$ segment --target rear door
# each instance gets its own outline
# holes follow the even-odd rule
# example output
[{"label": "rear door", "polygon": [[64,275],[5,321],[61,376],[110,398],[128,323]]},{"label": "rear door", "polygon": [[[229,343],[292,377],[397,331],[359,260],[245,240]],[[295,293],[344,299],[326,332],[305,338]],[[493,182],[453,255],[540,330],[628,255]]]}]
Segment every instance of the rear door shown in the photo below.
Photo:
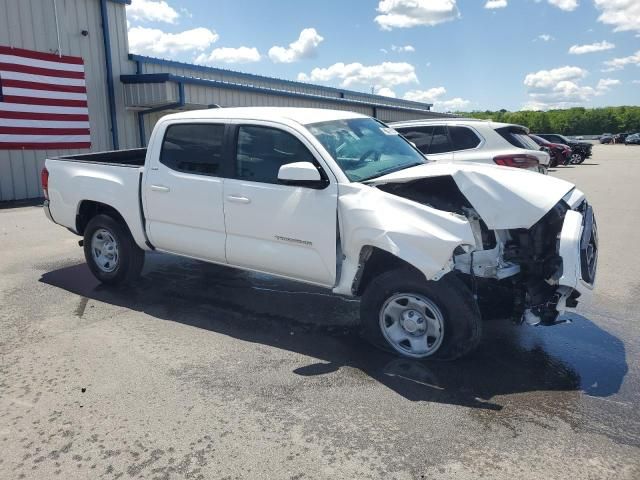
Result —
[{"label": "rear door", "polygon": [[143,194],[148,238],[157,249],[220,263],[225,263],[225,229],[223,199],[223,186],[226,166],[225,143],[227,123],[218,119],[216,123],[192,122],[173,123],[164,130],[156,133],[162,138],[150,143],[156,147],[150,152],[151,166],[145,172],[145,181]]},{"label": "rear door", "polygon": [[448,135],[446,126],[442,125],[431,125],[427,126],[403,127],[397,129],[405,138],[414,143],[421,152],[431,160],[440,161],[452,161],[454,156],[452,146]]},{"label": "rear door", "polygon": [[[328,176],[313,153],[313,148],[298,132],[281,125],[275,126],[265,122],[238,125],[235,130],[235,148],[232,157],[234,168],[234,178],[226,180],[224,186],[224,202],[227,238],[226,255],[229,263],[236,266],[283,276],[329,287],[335,285],[336,273],[336,250],[337,186],[332,176]],[[330,180],[324,189],[318,189],[280,184],[277,177],[280,166],[294,162],[313,162],[326,180]]]},{"label": "rear door", "polygon": [[493,163],[493,160],[481,151],[483,144],[483,140],[480,136],[474,129],[464,126],[450,125],[448,129],[450,140],[454,150],[454,161],[465,161],[487,163]]}]

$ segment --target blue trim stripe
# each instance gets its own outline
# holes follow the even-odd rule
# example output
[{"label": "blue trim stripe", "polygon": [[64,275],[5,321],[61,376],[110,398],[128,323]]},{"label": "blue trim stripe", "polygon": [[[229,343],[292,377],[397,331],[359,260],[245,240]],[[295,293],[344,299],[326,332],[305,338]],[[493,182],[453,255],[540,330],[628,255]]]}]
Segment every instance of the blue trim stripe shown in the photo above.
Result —
[{"label": "blue trim stripe", "polygon": [[112,148],[116,150],[119,149],[118,129],[117,122],[115,96],[112,63],[112,57],[108,14],[106,0],[101,0],[100,4],[101,20],[103,32],[103,44],[105,56],[105,62],[107,86],[108,99],[110,115],[110,120],[112,143]]},{"label": "blue trim stripe", "polygon": [[129,5],[131,4],[131,0],[108,0],[111,1],[113,3],[115,3]]},{"label": "blue trim stripe", "polygon": [[269,77],[207,66],[190,64],[181,62],[134,54],[129,54],[129,59],[142,64],[151,64],[164,65],[172,67],[217,74],[231,75],[249,80],[257,81],[276,81],[285,85],[290,85],[295,87],[310,88],[318,88],[328,92],[332,92],[337,93],[340,98],[346,95],[351,95],[362,98],[377,100],[376,104],[385,105],[395,109],[398,105],[403,106],[413,107],[420,110],[430,110],[433,104],[417,102],[408,100],[398,99],[377,95],[325,86]]},{"label": "blue trim stripe", "polygon": [[189,84],[205,86],[209,87],[249,91],[259,93],[298,98],[310,99],[310,100],[362,106],[378,108],[383,108],[422,113],[429,112],[428,108],[416,108],[407,106],[383,104],[354,99],[330,97],[319,95],[304,93],[299,93],[264,87],[253,86],[215,80],[181,76],[168,73],[157,73],[159,74],[120,75],[121,82],[125,84],[133,84],[154,83],[175,82],[179,84]]}]

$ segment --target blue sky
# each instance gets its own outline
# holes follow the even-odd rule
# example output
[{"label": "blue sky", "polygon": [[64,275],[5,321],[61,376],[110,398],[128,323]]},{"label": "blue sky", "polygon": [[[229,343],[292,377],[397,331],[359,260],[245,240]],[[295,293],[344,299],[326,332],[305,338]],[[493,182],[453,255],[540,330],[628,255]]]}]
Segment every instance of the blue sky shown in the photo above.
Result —
[{"label": "blue sky", "polygon": [[640,0],[315,0],[133,0],[128,12],[130,49],[137,53],[282,78],[365,91],[432,103],[439,111],[501,109],[517,110],[640,104]]}]

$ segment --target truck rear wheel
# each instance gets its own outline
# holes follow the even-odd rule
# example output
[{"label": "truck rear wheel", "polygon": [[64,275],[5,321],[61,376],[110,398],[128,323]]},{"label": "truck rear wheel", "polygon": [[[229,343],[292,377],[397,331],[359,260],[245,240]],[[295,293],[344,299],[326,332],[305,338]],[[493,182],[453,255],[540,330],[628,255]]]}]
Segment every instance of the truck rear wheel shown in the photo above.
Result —
[{"label": "truck rear wheel", "polygon": [[122,284],[131,282],[139,276],[144,264],[144,251],[138,247],[127,228],[112,217],[104,214],[99,214],[92,218],[87,225],[84,234],[84,252],[86,261],[93,275],[102,283],[112,285]]},{"label": "truck rear wheel", "polygon": [[478,308],[469,289],[452,272],[438,281],[426,281],[416,272],[409,269],[400,269],[383,273],[372,281],[367,288],[361,300],[361,319],[363,336],[374,345],[398,355],[411,358],[425,358],[430,357],[442,360],[454,360],[468,354],[477,347],[481,338],[481,320]]}]

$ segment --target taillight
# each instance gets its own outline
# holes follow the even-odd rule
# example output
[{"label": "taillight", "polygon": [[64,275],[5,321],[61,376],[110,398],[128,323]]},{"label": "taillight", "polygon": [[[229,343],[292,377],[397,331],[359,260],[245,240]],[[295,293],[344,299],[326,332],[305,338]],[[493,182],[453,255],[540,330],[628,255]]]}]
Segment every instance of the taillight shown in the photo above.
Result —
[{"label": "taillight", "polygon": [[48,199],[48,189],[49,173],[46,167],[44,167],[41,172],[41,183],[44,194],[45,199]]},{"label": "taillight", "polygon": [[515,154],[513,155],[502,155],[494,157],[493,161],[498,165],[519,168],[533,168],[539,166],[539,161],[535,156],[526,154]]}]

